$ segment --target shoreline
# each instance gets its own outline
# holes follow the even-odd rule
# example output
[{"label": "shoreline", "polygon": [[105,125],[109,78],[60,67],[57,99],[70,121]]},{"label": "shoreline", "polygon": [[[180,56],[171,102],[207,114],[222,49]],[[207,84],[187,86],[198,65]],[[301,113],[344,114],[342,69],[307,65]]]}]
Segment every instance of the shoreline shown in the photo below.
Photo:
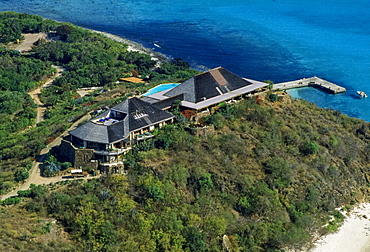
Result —
[{"label": "shoreline", "polygon": [[137,52],[148,54],[152,57],[152,60],[154,60],[160,63],[162,63],[168,60],[170,58],[165,55],[161,53],[157,52],[154,51],[146,47],[145,47],[141,44],[113,34],[105,32],[95,30],[91,29],[87,29],[92,32],[100,34],[117,42],[123,43],[128,45],[128,51]]},{"label": "shoreline", "polygon": [[361,203],[349,212],[346,217],[343,224],[336,233],[328,234],[320,238],[313,243],[313,247],[311,249],[300,251],[303,252],[350,252],[370,252],[370,203]]}]

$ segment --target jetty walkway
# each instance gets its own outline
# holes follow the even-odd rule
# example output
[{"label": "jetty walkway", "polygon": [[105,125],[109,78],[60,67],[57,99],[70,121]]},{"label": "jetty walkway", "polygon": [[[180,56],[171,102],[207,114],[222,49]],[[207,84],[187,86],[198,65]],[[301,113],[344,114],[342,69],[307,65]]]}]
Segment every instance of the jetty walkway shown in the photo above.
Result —
[{"label": "jetty walkway", "polygon": [[280,83],[274,84],[272,90],[285,90],[294,88],[307,87],[311,86],[313,87],[320,88],[330,93],[336,94],[345,92],[346,90],[345,88],[317,77],[313,77],[309,78],[305,78],[298,80]]}]

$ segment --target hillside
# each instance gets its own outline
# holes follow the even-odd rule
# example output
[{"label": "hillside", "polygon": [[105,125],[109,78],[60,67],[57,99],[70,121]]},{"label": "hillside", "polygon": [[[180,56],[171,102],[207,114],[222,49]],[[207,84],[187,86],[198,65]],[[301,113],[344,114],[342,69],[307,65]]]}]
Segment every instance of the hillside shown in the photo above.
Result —
[{"label": "hillside", "polygon": [[167,126],[153,141],[145,142],[126,157],[126,165],[129,169],[128,176],[117,175],[87,182],[73,181],[65,186],[56,186],[40,197],[29,192],[19,206],[44,218],[56,218],[75,242],[78,250],[87,251],[222,251],[224,241],[236,251],[276,251],[306,247],[314,236],[335,231],[344,217],[336,208],[350,209],[352,205],[367,199],[369,187],[368,174],[368,153],[369,147],[368,124],[335,111],[322,109],[301,100],[291,100],[286,96],[283,101],[271,102],[266,99],[260,105],[253,99],[230,105],[221,104],[216,112],[204,121],[212,127],[198,131],[184,123]]},{"label": "hillside", "polygon": [[[0,17],[0,171],[0,194],[4,194],[14,189],[29,176],[28,172],[32,162],[44,147],[65,131],[71,125],[87,113],[103,107],[113,105],[135,94],[140,94],[145,92],[156,84],[166,82],[179,82],[192,76],[198,72],[189,68],[189,64],[179,59],[163,61],[158,65],[158,60],[146,53],[130,50],[127,44],[117,42],[95,32],[67,23],[63,23],[43,18],[39,16],[12,12],[1,12]],[[41,94],[37,95],[42,104],[43,120],[37,120],[37,105],[29,93],[36,92],[40,88]],[[138,83],[117,82],[120,77],[141,76],[144,82]],[[99,87],[102,94],[97,90],[81,97],[78,92],[81,88]],[[40,38],[35,42],[26,41],[25,45],[22,40],[29,37]],[[57,79],[56,68],[65,70]],[[45,83],[55,78],[51,84],[44,88]]]},{"label": "hillside", "polygon": [[[28,190],[18,192],[18,196],[1,202],[0,250],[7,251],[192,251],[221,251],[227,247],[231,251],[279,251],[309,247],[312,238],[336,230],[345,217],[337,209],[349,210],[356,203],[368,200],[370,145],[369,124],[359,119],[351,118],[336,111],[323,109],[302,100],[291,100],[288,95],[267,93],[259,99],[252,98],[233,104],[223,103],[212,109],[212,115],[204,118],[200,129],[173,108],[178,122],[156,131],[156,137],[137,146],[125,158],[126,175],[103,176],[93,180],[66,180],[46,187],[34,185]],[[179,58],[157,66],[148,54],[127,51],[127,45],[117,43],[100,35],[67,23],[61,23],[36,16],[6,12],[0,14],[0,23],[10,28],[1,30],[0,72],[14,77],[2,79],[0,85],[0,192],[5,193],[26,179],[34,158],[44,146],[88,112],[106,105],[110,106],[122,101],[133,94],[139,95],[158,83],[182,81],[197,73]],[[54,72],[53,65],[63,67],[66,71],[41,93],[41,100],[46,106],[45,120],[29,129],[35,122],[36,106],[27,92],[41,86]],[[21,40],[24,32],[48,32],[47,40],[42,40],[25,54],[9,49],[12,43]],[[140,84],[116,83],[117,78],[141,74],[145,82]],[[81,87],[102,86],[106,93],[92,92],[90,96],[79,97],[77,91]]]}]

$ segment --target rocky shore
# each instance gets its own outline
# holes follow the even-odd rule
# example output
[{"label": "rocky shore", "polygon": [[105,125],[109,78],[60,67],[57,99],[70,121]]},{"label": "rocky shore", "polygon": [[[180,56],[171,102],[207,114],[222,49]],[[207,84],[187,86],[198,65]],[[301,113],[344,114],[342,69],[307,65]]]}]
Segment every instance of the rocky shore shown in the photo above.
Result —
[{"label": "rocky shore", "polygon": [[164,62],[168,60],[168,57],[162,54],[145,47],[142,45],[133,41],[121,37],[108,33],[94,30],[90,30],[93,32],[98,33],[115,41],[129,45],[128,46],[128,50],[130,51],[134,51],[142,53],[149,54],[152,58],[152,60],[154,60],[158,62]]}]

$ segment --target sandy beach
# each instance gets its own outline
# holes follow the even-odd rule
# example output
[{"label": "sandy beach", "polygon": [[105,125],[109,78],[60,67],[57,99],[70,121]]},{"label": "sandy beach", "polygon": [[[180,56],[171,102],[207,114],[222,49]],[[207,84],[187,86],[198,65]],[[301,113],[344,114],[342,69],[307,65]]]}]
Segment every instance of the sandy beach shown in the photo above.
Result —
[{"label": "sandy beach", "polygon": [[370,252],[370,203],[361,203],[352,210],[347,216],[343,224],[338,231],[338,232],[331,234],[325,236],[315,242],[315,247],[308,252]]}]

